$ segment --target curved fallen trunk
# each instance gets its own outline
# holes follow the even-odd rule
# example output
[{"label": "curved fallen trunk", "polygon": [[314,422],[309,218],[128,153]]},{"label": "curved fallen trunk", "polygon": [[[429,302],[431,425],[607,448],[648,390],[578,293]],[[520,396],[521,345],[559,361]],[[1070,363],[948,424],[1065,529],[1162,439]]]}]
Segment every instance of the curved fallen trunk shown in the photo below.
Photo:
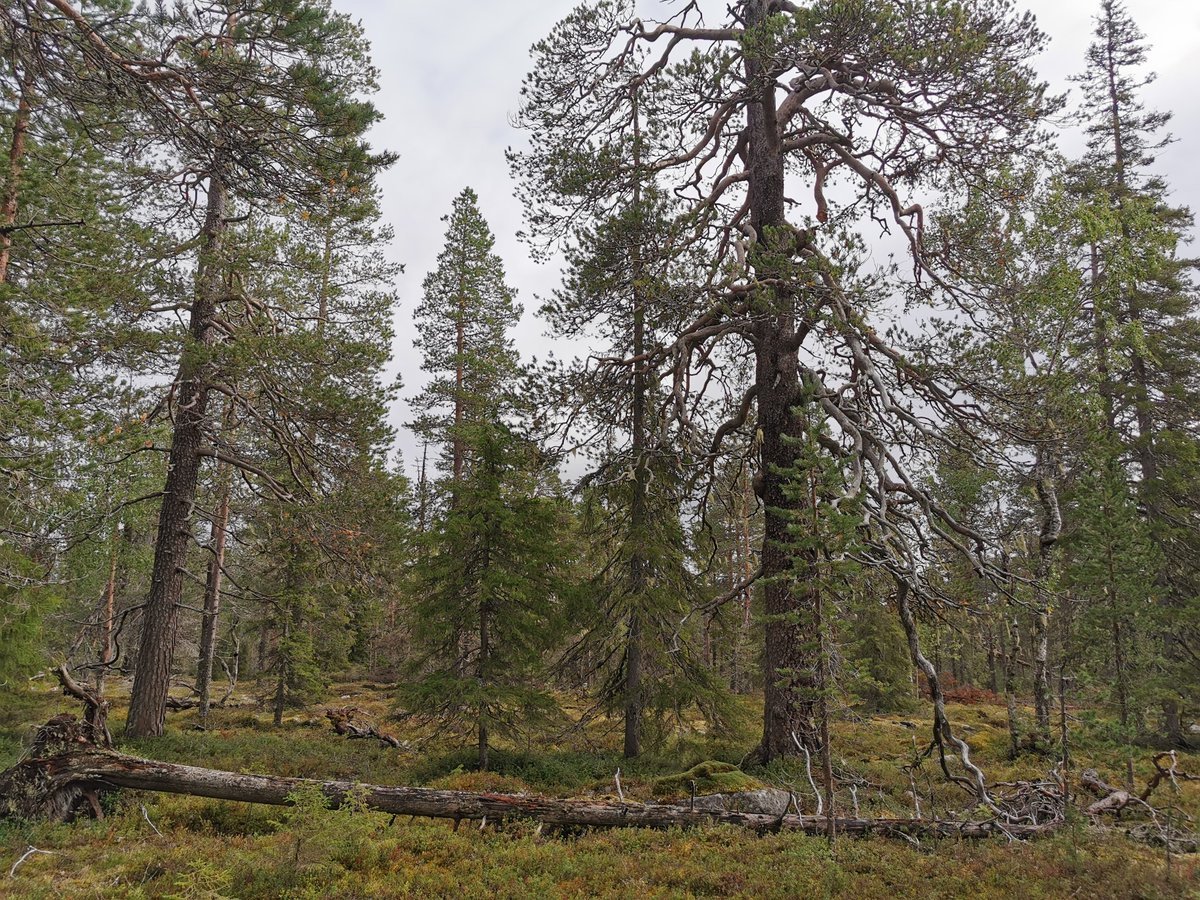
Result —
[{"label": "curved fallen trunk", "polygon": [[[397,787],[237,773],[143,759],[93,747],[68,746],[56,741],[54,753],[29,757],[0,775],[0,817],[68,819],[81,810],[100,808],[94,802],[95,792],[116,788],[156,791],[236,801],[286,805],[297,790],[317,786],[336,806],[352,793],[371,809],[392,814],[463,820],[533,820],[552,827],[694,827],[715,824],[735,825],[761,831],[796,830],[819,836],[827,833],[826,817],[770,814],[694,808],[685,806],[556,799],[517,794],[479,793],[408,787]],[[834,822],[839,833],[857,835],[875,834],[926,837],[984,838],[992,836],[1029,837],[1050,832],[1052,825],[1002,825],[992,822],[961,822],[945,820],[837,818]]]}]

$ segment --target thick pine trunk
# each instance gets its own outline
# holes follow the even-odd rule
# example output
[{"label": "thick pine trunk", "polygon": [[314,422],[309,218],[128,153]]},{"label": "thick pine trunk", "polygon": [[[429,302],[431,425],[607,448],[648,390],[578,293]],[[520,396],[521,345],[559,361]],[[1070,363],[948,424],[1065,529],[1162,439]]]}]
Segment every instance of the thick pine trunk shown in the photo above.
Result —
[{"label": "thick pine trunk", "polygon": [[[756,755],[761,762],[798,752],[793,735],[812,751],[818,748],[814,683],[815,655],[810,638],[814,611],[811,590],[796,584],[789,526],[796,503],[785,495],[784,480],[795,461],[795,443],[802,430],[792,407],[799,402],[795,296],[777,287],[759,292],[755,336],[758,425],[761,437],[759,480],[765,515],[762,555],[765,612],[764,701],[763,736]],[[785,218],[784,159],[777,122],[774,80],[758,59],[748,56],[745,62],[746,80],[759,95],[747,107],[748,194],[751,223],[759,246],[750,253],[759,279],[782,275],[780,259],[792,255],[784,246],[793,243]],[[749,31],[766,21],[769,4],[763,0],[746,4],[746,26]]]},{"label": "thick pine trunk", "polygon": [[210,366],[207,356],[216,337],[214,320],[222,284],[220,260],[226,227],[227,192],[221,175],[215,172],[209,178],[206,215],[201,235],[196,297],[191,309],[189,329],[177,379],[178,400],[151,576],[151,584],[142,619],[142,632],[126,732],[131,738],[162,735],[177,632],[178,610],[183,584],[183,573],[192,536],[191,527],[207,414]]},{"label": "thick pine trunk", "polygon": [[16,224],[19,204],[20,183],[32,110],[31,96],[34,82],[32,71],[27,70],[20,81],[18,98],[12,126],[12,134],[9,149],[8,169],[4,194],[0,202],[0,285],[7,283],[9,265],[11,257],[12,235],[10,228]]}]

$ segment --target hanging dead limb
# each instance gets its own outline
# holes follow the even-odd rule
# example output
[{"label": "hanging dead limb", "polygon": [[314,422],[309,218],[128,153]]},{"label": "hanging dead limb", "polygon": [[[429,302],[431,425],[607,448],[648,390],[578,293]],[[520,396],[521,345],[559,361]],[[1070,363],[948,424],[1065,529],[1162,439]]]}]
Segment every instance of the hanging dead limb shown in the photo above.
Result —
[{"label": "hanging dead limb", "polygon": [[[765,833],[786,829],[824,836],[829,824],[822,816],[779,815],[693,808],[686,806],[558,799],[521,794],[478,793],[409,787],[395,787],[238,773],[147,760],[97,748],[81,737],[87,728],[69,716],[59,716],[39,732],[44,739],[30,756],[0,775],[0,818],[67,820],[84,808],[80,801],[101,791],[120,788],[154,791],[235,801],[287,806],[297,790],[319,788],[335,807],[351,795],[363,798],[367,808],[385,813],[455,820],[531,820],[555,827],[640,827],[645,828],[700,827],[717,824],[738,826]],[[1001,836],[1032,838],[1054,830],[1042,825],[1001,825],[994,822],[855,817],[836,819],[836,828],[841,834],[966,838]]]}]

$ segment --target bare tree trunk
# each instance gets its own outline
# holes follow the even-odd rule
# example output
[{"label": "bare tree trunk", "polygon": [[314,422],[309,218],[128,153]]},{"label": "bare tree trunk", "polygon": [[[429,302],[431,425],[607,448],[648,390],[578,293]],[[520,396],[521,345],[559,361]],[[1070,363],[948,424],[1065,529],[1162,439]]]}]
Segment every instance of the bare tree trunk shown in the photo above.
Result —
[{"label": "bare tree trunk", "polygon": [[1042,522],[1039,540],[1039,552],[1034,574],[1036,601],[1034,624],[1034,692],[1035,714],[1039,739],[1048,746],[1050,742],[1051,710],[1051,695],[1049,669],[1049,624],[1051,604],[1050,580],[1052,576],[1054,550],[1062,531],[1062,517],[1057,494],[1057,461],[1052,453],[1042,449],[1038,459],[1035,487],[1042,510]]},{"label": "bare tree trunk", "polygon": [[994,623],[989,617],[985,626],[985,637],[987,653],[988,677],[988,688],[994,694],[999,693],[999,683],[996,648],[996,635]]},{"label": "bare tree trunk", "polygon": [[104,681],[108,669],[115,657],[114,637],[115,603],[117,584],[117,574],[119,554],[120,527],[119,523],[114,526],[111,539],[109,570],[104,595],[104,608],[101,629],[101,652],[95,678],[95,693],[102,697]]},{"label": "bare tree trunk", "polygon": [[27,67],[20,80],[18,91],[17,106],[14,114],[11,140],[9,149],[8,170],[4,194],[0,202],[0,285],[7,284],[11,256],[12,238],[11,228],[16,224],[19,206],[20,184],[32,111],[31,97],[34,83],[34,78],[31,67]]},{"label": "bare tree trunk", "polygon": [[[761,436],[759,470],[756,476],[766,513],[761,557],[765,612],[764,695],[763,735],[755,756],[762,762],[797,753],[793,733],[811,750],[819,750],[820,742],[815,723],[817,715],[814,685],[816,659],[812,644],[813,596],[806,587],[797,585],[793,570],[795,551],[789,529],[792,511],[799,505],[784,492],[785,473],[794,468],[797,441],[803,427],[793,408],[800,401],[798,348],[802,337],[796,330],[795,296],[782,288],[760,290],[756,295],[755,343],[758,425]],[[784,182],[784,160],[778,128],[774,81],[759,58],[746,54],[745,79],[757,98],[747,106],[748,201],[755,244],[749,253],[758,279],[788,278],[788,262],[794,248],[787,248]],[[767,19],[771,5],[767,0],[752,0],[746,4],[745,28],[751,31]]]},{"label": "bare tree trunk", "polygon": [[196,296],[191,309],[190,324],[177,378],[178,403],[161,509],[149,592],[142,619],[142,632],[126,730],[130,737],[158,736],[163,732],[166,704],[177,633],[178,610],[183,584],[183,574],[191,538],[191,526],[207,413],[210,374],[206,351],[216,338],[214,319],[222,285],[221,258],[226,228],[227,191],[219,167],[209,175],[206,216],[201,235]]},{"label": "bare tree trunk", "polygon": [[1016,691],[1017,670],[1021,649],[1019,622],[1014,618],[1005,622],[1009,639],[1005,673],[1005,690],[1010,747],[1010,754],[1014,758],[1020,754],[1020,734],[1018,718]]},{"label": "bare tree trunk", "polygon": [[221,593],[231,489],[230,478],[231,473],[228,465],[222,464],[218,477],[219,487],[219,498],[217,511],[211,524],[210,539],[211,552],[206,579],[196,687],[199,700],[199,725],[206,726],[210,705],[211,682],[216,646],[216,638],[221,599]]}]

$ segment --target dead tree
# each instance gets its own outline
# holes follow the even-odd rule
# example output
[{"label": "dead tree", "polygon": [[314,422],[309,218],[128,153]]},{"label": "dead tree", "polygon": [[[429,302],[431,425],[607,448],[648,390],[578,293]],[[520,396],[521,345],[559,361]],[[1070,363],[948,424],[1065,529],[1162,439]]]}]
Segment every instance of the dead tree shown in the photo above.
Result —
[{"label": "dead tree", "polygon": [[[732,825],[764,833],[790,830],[825,836],[831,826],[825,816],[783,815],[698,808],[695,804],[681,805],[558,799],[522,794],[478,793],[245,774],[146,760],[93,746],[89,727],[65,714],[44,725],[30,755],[0,776],[0,818],[68,820],[82,812],[102,815],[96,795],[101,791],[122,788],[286,806],[298,790],[317,787],[335,807],[351,796],[360,798],[367,808],[394,815],[481,821],[533,820],[554,828],[601,828],[622,827],[660,828]],[[988,821],[848,817],[835,820],[836,832],[846,835],[901,835],[909,837],[985,838],[995,836],[1030,838],[1054,831],[1056,824],[1010,824]]]}]

